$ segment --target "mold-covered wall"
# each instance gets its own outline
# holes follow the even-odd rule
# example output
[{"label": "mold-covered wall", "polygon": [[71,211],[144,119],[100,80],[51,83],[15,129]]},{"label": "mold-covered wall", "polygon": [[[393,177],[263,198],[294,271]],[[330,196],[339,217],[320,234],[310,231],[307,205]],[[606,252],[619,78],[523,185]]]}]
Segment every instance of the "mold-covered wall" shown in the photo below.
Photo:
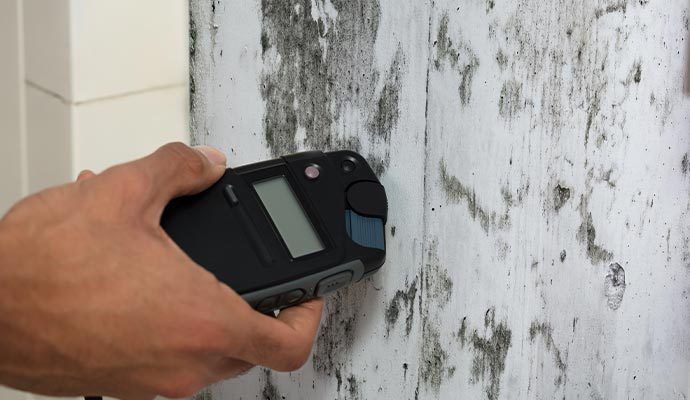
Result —
[{"label": "mold-covered wall", "polygon": [[238,379],[220,383],[198,395],[205,399],[418,399],[617,398],[686,399],[690,393],[690,102],[683,92],[690,19],[687,0],[468,0],[464,1],[334,0],[216,0],[192,3],[192,140],[225,149],[234,166],[303,149],[355,149],[368,157],[389,192],[388,263],[377,276],[328,297],[323,324],[310,362],[298,372],[284,375],[259,368]]}]

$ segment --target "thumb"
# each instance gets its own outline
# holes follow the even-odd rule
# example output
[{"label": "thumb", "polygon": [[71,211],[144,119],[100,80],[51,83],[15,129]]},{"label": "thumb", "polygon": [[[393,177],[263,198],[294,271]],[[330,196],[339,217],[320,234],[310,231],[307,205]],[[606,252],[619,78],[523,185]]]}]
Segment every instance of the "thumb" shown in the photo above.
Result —
[{"label": "thumb", "polygon": [[181,143],[171,143],[163,146],[150,155],[135,162],[150,178],[152,184],[153,202],[155,207],[163,207],[172,199],[180,196],[195,194],[202,191],[210,186],[221,178],[226,168],[226,158],[219,150],[206,146],[190,147]]}]

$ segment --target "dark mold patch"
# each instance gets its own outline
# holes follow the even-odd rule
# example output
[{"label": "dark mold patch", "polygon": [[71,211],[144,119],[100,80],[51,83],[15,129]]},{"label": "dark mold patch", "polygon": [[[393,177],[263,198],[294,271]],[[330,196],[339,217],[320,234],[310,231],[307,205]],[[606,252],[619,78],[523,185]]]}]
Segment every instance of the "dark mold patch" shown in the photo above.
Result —
[{"label": "dark mold patch", "polygon": [[347,392],[349,396],[347,400],[357,400],[361,399],[361,390],[358,381],[354,375],[350,375],[347,379]]},{"label": "dark mold patch", "polygon": [[579,241],[585,245],[587,257],[591,260],[592,263],[609,262],[613,257],[613,253],[612,253],[596,243],[596,230],[594,226],[591,212],[588,211],[588,204],[589,200],[588,196],[582,195],[579,207],[582,221],[576,236]]},{"label": "dark mold patch", "polygon": [[495,6],[495,0],[486,0],[486,11],[487,15],[491,10],[493,10]]},{"label": "dark mold patch", "polygon": [[626,288],[625,271],[618,263],[613,263],[609,265],[605,280],[605,292],[608,307],[613,310],[617,310],[621,305]]},{"label": "dark mold patch", "polygon": [[557,213],[561,209],[566,202],[570,199],[571,195],[571,191],[569,188],[562,186],[559,184],[554,188],[553,195],[554,208]]},{"label": "dark mold patch", "polygon": [[438,312],[447,304],[451,297],[453,284],[445,268],[441,267],[438,255],[438,242],[434,240],[427,243],[426,260],[425,266],[420,273],[419,279],[421,283],[420,288],[419,302],[422,330],[422,342],[418,374],[417,386],[414,397],[418,398],[421,383],[437,395],[443,381],[454,374],[456,366],[448,365],[448,353],[441,344],[438,328],[439,324],[434,321],[438,318]]},{"label": "dark mold patch", "polygon": [[367,286],[364,281],[357,285],[351,285],[332,294],[327,297],[323,320],[312,358],[315,371],[320,375],[330,377],[335,376],[350,358],[357,325],[358,312],[363,309],[362,304],[366,296]]},{"label": "dark mold patch", "polygon": [[277,387],[273,384],[271,375],[271,371],[267,369],[263,369],[263,375],[264,381],[262,393],[262,400],[280,400],[281,395],[278,391]]},{"label": "dark mold patch", "polygon": [[400,314],[401,308],[404,308],[407,312],[405,328],[406,335],[409,336],[410,332],[411,332],[414,312],[415,301],[417,293],[417,278],[410,285],[406,284],[406,290],[398,290],[389,304],[385,311],[386,327],[386,336],[388,336],[392,328],[396,323]]},{"label": "dark mold patch", "polygon": [[369,129],[372,138],[379,138],[389,145],[392,132],[399,119],[399,110],[400,94],[402,86],[401,78],[404,61],[402,48],[399,46],[396,52],[388,73],[386,77],[384,85],[377,103],[376,108],[369,125]]},{"label": "dark mold patch", "polygon": [[[552,352],[555,365],[558,371],[558,374],[554,381],[555,386],[558,387],[565,384],[567,377],[567,365],[563,358],[561,350],[555,345],[553,338],[553,330],[550,324],[546,322],[533,321],[530,326],[529,333],[530,342],[534,343],[538,336],[542,337],[544,345],[546,346],[547,351]],[[575,326],[576,320],[573,320],[573,331]]]},{"label": "dark mold patch", "polygon": [[690,153],[685,153],[681,161],[681,170],[684,175],[686,175],[690,169],[690,163],[688,158]]},{"label": "dark mold patch", "polygon": [[613,13],[621,13],[625,14],[627,11],[627,0],[621,0],[616,3],[608,5],[599,9],[595,10],[595,17],[598,19],[605,15]]},{"label": "dark mold patch", "polygon": [[470,382],[474,384],[485,383],[485,392],[489,400],[499,399],[501,377],[505,369],[505,362],[508,351],[511,347],[512,333],[505,321],[496,324],[495,315],[495,309],[489,308],[485,314],[484,327],[485,335],[481,336],[476,328],[471,334],[467,335],[467,324],[464,318],[457,336],[463,348],[467,343],[472,346],[474,356],[472,362]]},{"label": "dark mold patch", "polygon": [[436,49],[436,56],[434,65],[437,70],[442,70],[447,61],[458,74],[460,82],[458,92],[462,106],[470,104],[472,94],[472,85],[475,72],[479,65],[479,60],[473,50],[465,42],[459,41],[456,45],[449,36],[448,25],[449,21],[449,17],[446,12],[441,19],[435,43]]},{"label": "dark mold patch", "polygon": [[504,53],[502,49],[499,49],[496,55],[496,61],[498,65],[501,70],[505,70],[508,65],[509,60],[508,59],[507,55]]},{"label": "dark mold patch", "polygon": [[567,255],[566,250],[562,250],[560,254],[560,261],[563,263],[565,260]]},{"label": "dark mold patch", "polygon": [[191,400],[213,400],[213,396],[210,388],[205,388],[191,397]]},{"label": "dark mold patch", "polygon": [[[388,166],[390,137],[398,121],[403,69],[405,58],[399,47],[376,100],[379,74],[375,66],[374,49],[380,18],[379,2],[362,0],[332,0],[339,16],[333,20],[328,16],[312,17],[312,2],[308,0],[288,2],[261,0],[262,24],[261,43],[265,68],[261,80],[261,93],[266,105],[263,124],[266,143],[274,156],[293,152],[302,147],[321,150],[346,149],[359,150],[359,140],[337,134],[333,123],[345,117],[340,114],[345,106],[360,114],[354,121],[365,121],[363,126],[353,126],[349,130],[357,131],[366,127],[372,141],[383,141],[378,154],[369,155],[375,162],[375,173],[382,174]],[[305,130],[305,142],[298,143],[296,137],[298,127]],[[346,125],[351,121],[344,120]]]},{"label": "dark mold patch", "polygon": [[499,101],[499,114],[506,119],[511,120],[526,107],[522,95],[522,83],[512,80],[504,82],[501,91]]},{"label": "dark mold patch", "polygon": [[490,228],[501,229],[507,229],[510,225],[510,218],[507,210],[502,216],[493,211],[488,211],[480,206],[477,201],[475,191],[464,185],[454,176],[448,174],[446,167],[445,162],[441,159],[439,170],[442,188],[448,201],[456,204],[465,201],[472,220],[478,220],[485,233],[489,233]]},{"label": "dark mold patch", "polygon": [[587,256],[593,263],[597,263],[610,261],[613,257],[613,254],[596,243],[596,231],[593,222],[591,213],[587,213],[578,230],[577,237],[580,242],[586,245],[586,250]]},{"label": "dark mold patch", "polygon": [[441,307],[445,305],[451,298],[453,287],[453,283],[446,269],[441,266],[437,253],[438,249],[438,242],[432,240],[429,245],[427,261],[423,280],[424,284],[424,292],[427,300],[432,299],[438,302]]},{"label": "dark mold patch", "polygon": [[444,379],[453,375],[455,369],[447,365],[449,356],[447,352],[440,343],[440,334],[437,328],[430,324],[425,324],[423,334],[422,352],[421,363],[419,372],[421,380],[437,394]]}]

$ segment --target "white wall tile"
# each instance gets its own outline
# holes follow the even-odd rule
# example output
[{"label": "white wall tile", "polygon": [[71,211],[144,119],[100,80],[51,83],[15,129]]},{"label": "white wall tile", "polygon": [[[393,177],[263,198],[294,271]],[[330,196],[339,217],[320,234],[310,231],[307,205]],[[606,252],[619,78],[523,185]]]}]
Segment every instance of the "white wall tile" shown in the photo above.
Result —
[{"label": "white wall tile", "polygon": [[71,0],[71,14],[73,69],[72,73],[74,91],[70,100],[78,102],[156,87],[185,83],[188,78],[188,13],[186,0],[104,0],[100,1],[86,0]]},{"label": "white wall tile", "polygon": [[21,91],[23,87],[21,71],[22,67],[20,46],[21,42],[20,33],[20,5],[19,0],[9,0],[0,2],[0,54],[4,55],[0,60],[0,124],[0,177],[0,217],[16,201],[22,196],[23,188],[22,164],[23,160],[22,131],[22,116],[23,98]]},{"label": "white wall tile", "polygon": [[69,0],[23,0],[24,12],[24,28],[26,71],[26,79],[64,98],[71,98],[71,69]]},{"label": "white wall tile", "polygon": [[44,188],[68,182],[72,179],[72,158],[71,107],[58,99],[42,91],[31,86],[26,86],[27,149],[28,157],[28,176],[29,192],[35,192]]},{"label": "white wall tile", "polygon": [[75,107],[74,115],[75,147],[73,176],[83,169],[90,169],[96,172],[100,172],[110,166],[141,157],[151,152],[163,144],[173,141],[188,142],[188,91],[186,86],[147,92],[90,103],[83,104]]}]

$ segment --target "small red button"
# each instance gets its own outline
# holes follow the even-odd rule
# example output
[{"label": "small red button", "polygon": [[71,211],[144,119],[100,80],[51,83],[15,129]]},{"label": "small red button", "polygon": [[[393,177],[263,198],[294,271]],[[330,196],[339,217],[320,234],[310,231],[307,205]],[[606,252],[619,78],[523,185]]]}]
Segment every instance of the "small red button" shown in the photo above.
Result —
[{"label": "small red button", "polygon": [[305,168],[304,173],[307,178],[311,180],[314,180],[318,178],[320,174],[320,171],[318,167],[312,165]]}]

